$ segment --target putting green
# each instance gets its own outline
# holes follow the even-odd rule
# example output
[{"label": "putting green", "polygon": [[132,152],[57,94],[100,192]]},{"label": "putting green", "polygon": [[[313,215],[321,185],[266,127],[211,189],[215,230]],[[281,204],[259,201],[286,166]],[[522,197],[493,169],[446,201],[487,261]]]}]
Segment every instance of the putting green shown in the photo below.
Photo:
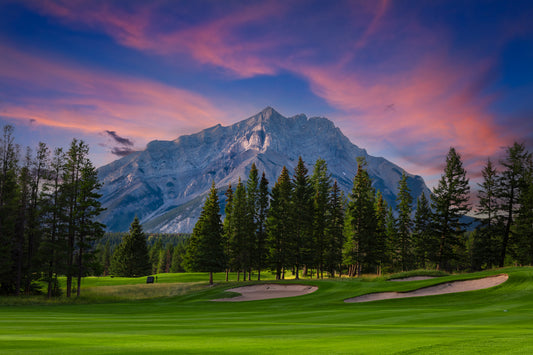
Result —
[{"label": "putting green", "polygon": [[[380,353],[497,353],[521,354],[533,353],[533,267],[507,269],[402,283],[353,279],[296,281],[300,284],[319,286],[317,291],[300,297],[244,302],[211,302],[212,299],[228,297],[224,290],[248,284],[222,283],[210,288],[205,284],[177,296],[132,301],[80,304],[0,306],[0,352],[4,354],[69,354],[92,353],[105,354],[128,353],[220,353],[235,354],[264,353],[317,354]],[[346,304],[342,300],[364,294],[385,291],[407,291],[448,281],[480,278],[502,273],[509,274],[509,280],[498,286],[483,290],[436,296],[389,300],[377,302]],[[94,302],[106,302],[104,298]]]}]

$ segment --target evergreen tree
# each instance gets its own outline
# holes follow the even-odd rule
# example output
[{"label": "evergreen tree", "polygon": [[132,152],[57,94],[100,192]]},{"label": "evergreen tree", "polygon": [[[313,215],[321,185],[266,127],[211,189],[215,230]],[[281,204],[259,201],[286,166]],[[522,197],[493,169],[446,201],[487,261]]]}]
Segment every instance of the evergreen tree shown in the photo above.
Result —
[{"label": "evergreen tree", "polygon": [[149,259],[148,248],[146,242],[146,237],[144,233],[138,217],[135,217],[130,227],[129,232],[124,236],[122,241],[114,251],[111,266],[112,273],[117,276],[128,277],[136,277],[150,275],[152,272],[152,267]]},{"label": "evergreen tree", "polygon": [[511,147],[507,147],[505,159],[500,162],[504,169],[501,174],[498,184],[498,197],[501,202],[500,210],[504,220],[504,227],[501,247],[499,259],[499,266],[503,267],[505,263],[505,259],[507,254],[507,250],[511,234],[511,229],[520,207],[519,203],[520,199],[520,193],[525,187],[524,183],[527,172],[526,168],[531,160],[531,154],[525,148],[524,144],[515,143]]},{"label": "evergreen tree", "polygon": [[293,226],[291,220],[292,210],[291,202],[292,192],[292,186],[287,168],[283,167],[282,171],[277,181],[272,189],[271,196],[270,207],[267,218],[267,244],[269,252],[269,259],[272,269],[275,271],[277,280],[284,278],[284,269],[288,264],[288,256],[291,245]]},{"label": "evergreen tree", "polygon": [[375,240],[375,251],[377,267],[377,274],[381,275],[383,266],[386,262],[388,253],[387,252],[387,211],[388,213],[387,204],[379,190],[377,193],[375,208],[376,223]]},{"label": "evergreen tree", "polygon": [[43,238],[43,216],[44,208],[43,197],[41,191],[41,187],[44,180],[48,177],[49,163],[49,150],[45,143],[40,142],[37,149],[35,158],[31,160],[30,179],[30,191],[28,209],[27,237],[26,254],[26,262],[25,267],[26,271],[25,282],[25,293],[30,294],[33,282],[35,282],[41,270],[38,251]]},{"label": "evergreen tree", "polygon": [[56,148],[51,161],[48,179],[43,185],[43,227],[44,237],[39,252],[43,261],[46,265],[47,296],[50,298],[57,295],[57,280],[58,274],[64,272],[67,248],[66,240],[65,236],[66,232],[66,227],[64,214],[66,213],[64,202],[65,200],[61,196],[64,154],[62,148]]},{"label": "evergreen tree", "polygon": [[336,181],[334,181],[331,191],[330,198],[328,204],[328,209],[327,222],[325,234],[325,242],[326,246],[324,254],[324,266],[333,277],[337,269],[340,273],[342,270],[342,253],[344,242],[344,197]]},{"label": "evergreen tree", "polygon": [[331,178],[328,172],[326,160],[318,159],[315,163],[313,173],[311,180],[313,208],[313,216],[312,225],[313,241],[314,245],[311,246],[314,256],[314,263],[317,268],[317,276],[323,278],[323,274],[326,262],[325,257],[327,242],[326,232],[328,220],[330,192],[331,188]]},{"label": "evergreen tree", "polygon": [[412,261],[411,239],[412,227],[411,212],[412,214],[412,196],[410,195],[410,191],[407,184],[407,175],[404,172],[399,182],[399,190],[397,198],[397,208],[398,212],[397,227],[397,237],[395,251],[397,261],[402,271],[406,271],[411,267]]},{"label": "evergreen tree", "polygon": [[499,205],[497,196],[498,190],[498,174],[490,159],[488,159],[487,164],[482,170],[483,182],[479,184],[478,199],[479,198],[477,215],[481,222],[474,235],[472,265],[474,269],[491,268],[499,262],[500,241],[501,233],[503,230],[500,219],[498,217]]},{"label": "evergreen tree", "polygon": [[180,243],[175,246],[174,246],[172,254],[172,263],[170,268],[170,272],[173,273],[184,272],[185,270],[183,266],[183,264],[184,256],[186,252],[186,248],[184,243]]},{"label": "evergreen tree", "polygon": [[104,276],[108,276],[110,272],[110,269],[112,256],[109,239],[107,240],[104,246],[104,249],[102,255],[103,275]]},{"label": "evergreen tree", "polygon": [[375,193],[369,176],[365,168],[367,164],[363,157],[358,160],[358,167],[350,197],[346,213],[345,226],[345,234],[346,236],[343,254],[344,258],[344,263],[349,266],[349,276],[361,275],[364,267],[369,267],[377,262],[373,257],[376,226],[376,221],[374,209],[375,197]]},{"label": "evergreen tree", "polygon": [[3,127],[3,135],[0,139],[0,240],[0,293],[5,294],[11,294],[15,293],[15,283],[13,269],[15,266],[13,257],[16,234],[17,209],[19,198],[19,188],[17,180],[18,172],[19,148],[14,142],[14,138],[13,134],[14,130],[12,126],[8,125]]},{"label": "evergreen tree", "polygon": [[248,230],[246,243],[249,247],[247,264],[248,268],[248,280],[251,280],[252,267],[255,266],[255,259],[257,255],[257,231],[259,203],[259,178],[257,169],[255,163],[252,164],[246,185],[247,224],[248,226]]},{"label": "evergreen tree", "polygon": [[233,197],[232,216],[233,226],[229,242],[230,244],[230,265],[238,271],[238,281],[240,276],[240,271],[244,272],[244,280],[246,280],[246,273],[250,267],[250,254],[253,246],[252,245],[250,235],[249,213],[246,197],[246,190],[244,185],[239,178],[239,180]]},{"label": "evergreen tree", "polygon": [[99,200],[102,195],[97,192],[101,187],[96,170],[89,159],[84,159],[81,171],[77,200],[76,213],[77,231],[76,235],[77,259],[77,296],[80,295],[82,278],[87,272],[86,268],[89,263],[94,260],[95,256],[92,246],[97,241],[103,237],[105,226],[96,220],[102,211],[104,211]]},{"label": "evergreen tree", "polygon": [[196,272],[209,272],[209,283],[213,285],[213,273],[218,272],[223,270],[225,266],[225,259],[222,232],[223,234],[220,213],[220,208],[217,193],[214,181],[202,210],[201,215],[193,230],[185,258],[186,270]]},{"label": "evergreen tree", "polygon": [[520,205],[513,232],[513,254],[518,263],[522,265],[533,265],[533,165],[530,160],[524,175],[524,181],[522,185],[522,189],[520,194],[519,205]]},{"label": "evergreen tree", "polygon": [[397,222],[392,207],[388,206],[386,217],[386,250],[384,258],[386,262],[389,269],[394,270],[392,263],[393,257],[393,251],[395,247],[394,241],[398,239],[397,234],[398,234],[397,227]]},{"label": "evergreen tree", "polygon": [[160,256],[160,252],[163,248],[163,243],[161,237],[162,236],[158,236],[153,244],[149,249],[149,258],[152,269],[151,273],[155,274],[158,273]]},{"label": "evergreen tree", "polygon": [[292,235],[293,239],[291,251],[289,255],[292,263],[295,267],[295,277],[299,280],[299,272],[302,266],[312,263],[312,252],[311,254],[313,239],[313,201],[312,197],[313,191],[308,175],[308,171],[301,157],[299,158],[293,179],[292,210],[292,224],[294,233]]},{"label": "evergreen tree", "polygon": [[268,185],[269,183],[265,176],[264,171],[259,184],[258,205],[257,223],[256,240],[256,253],[255,255],[256,267],[258,271],[258,282],[261,278],[261,271],[264,266],[265,260],[267,254],[266,245],[267,234],[266,229],[266,222],[269,205],[269,196]]},{"label": "evergreen tree", "polygon": [[421,194],[417,200],[417,206],[415,211],[413,233],[413,247],[414,251],[415,265],[419,268],[426,269],[428,260],[435,260],[436,258],[435,252],[438,248],[437,239],[433,238],[432,233],[432,228],[431,224],[432,218],[432,213],[427,199],[425,194]]},{"label": "evergreen tree", "polygon": [[228,281],[230,268],[233,266],[234,257],[232,253],[231,243],[233,242],[234,238],[234,230],[235,232],[233,217],[233,190],[231,184],[230,184],[225,194],[226,198],[225,211],[224,209],[225,217],[223,224],[223,237],[224,253],[226,256],[227,263],[226,268],[226,281]]},{"label": "evergreen tree", "polygon": [[72,281],[76,271],[74,262],[75,258],[75,244],[78,231],[80,226],[77,217],[78,197],[80,186],[81,172],[84,160],[88,152],[88,148],[84,142],[74,139],[71,143],[70,148],[65,156],[66,160],[63,170],[63,176],[60,197],[64,200],[60,203],[65,207],[65,214],[62,215],[65,219],[67,238],[66,283],[66,296],[70,298],[72,290]]},{"label": "evergreen tree", "polygon": [[461,218],[466,215],[470,209],[468,202],[470,189],[469,190],[468,179],[460,156],[452,146],[446,158],[446,166],[444,172],[439,181],[438,186],[433,189],[433,195],[431,195],[434,220],[434,233],[439,237],[439,247],[437,252],[435,261],[438,269],[450,269],[450,262],[458,257],[454,252],[454,247],[462,246],[462,242],[461,238],[465,230],[466,224],[461,222]]}]

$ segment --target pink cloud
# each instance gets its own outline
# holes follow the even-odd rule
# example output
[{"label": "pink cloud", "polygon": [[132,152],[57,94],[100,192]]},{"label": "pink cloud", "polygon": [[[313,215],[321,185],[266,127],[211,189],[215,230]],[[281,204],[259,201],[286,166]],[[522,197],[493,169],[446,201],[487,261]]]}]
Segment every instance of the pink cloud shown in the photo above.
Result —
[{"label": "pink cloud", "polygon": [[138,2],[129,12],[110,2],[59,1],[45,0],[36,2],[29,0],[29,5],[44,14],[53,16],[73,26],[87,26],[105,33],[116,40],[121,45],[169,57],[176,54],[187,54],[199,63],[223,68],[233,75],[240,77],[251,77],[256,75],[273,74],[277,69],[272,62],[268,63],[262,55],[278,46],[282,41],[279,37],[271,38],[267,35],[260,39],[245,41],[241,35],[243,27],[260,23],[266,24],[270,18],[282,15],[287,5],[283,2],[274,1],[245,4],[217,18],[197,24],[178,26],[165,31],[158,29],[158,22],[153,20],[156,16],[163,17],[156,3],[149,3],[139,6]]},{"label": "pink cloud", "polygon": [[25,95],[3,104],[1,115],[17,119],[34,119],[37,124],[81,130],[87,132],[100,132],[104,130],[117,130],[126,135],[148,139],[172,139],[183,133],[190,133],[218,123],[224,114],[213,106],[210,101],[196,93],[151,81],[80,68],[66,63],[54,62],[15,50],[5,46],[0,46],[0,80],[19,90],[31,90],[32,95]]}]

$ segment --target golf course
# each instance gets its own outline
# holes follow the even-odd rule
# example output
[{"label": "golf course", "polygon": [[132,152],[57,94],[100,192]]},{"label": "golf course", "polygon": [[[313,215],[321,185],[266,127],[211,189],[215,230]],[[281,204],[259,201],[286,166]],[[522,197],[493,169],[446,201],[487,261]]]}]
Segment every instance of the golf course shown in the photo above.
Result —
[{"label": "golf course", "polygon": [[[89,277],[83,280],[82,295],[77,299],[48,301],[43,297],[19,298],[0,297],[0,354],[40,354],[195,353],[260,354],[264,353],[305,354],[399,353],[444,354],[529,354],[533,353],[533,267],[517,267],[393,283],[388,277],[343,278],[319,280],[310,279],[274,281],[271,275],[265,274],[264,281],[225,282],[223,273],[215,274],[215,285],[209,287],[207,273],[159,274],[155,284],[146,284],[146,278]],[[496,286],[474,291],[346,304],[347,299],[367,294],[383,292],[406,292],[461,280],[475,280],[498,275],[508,275],[504,282]],[[219,300],[239,296],[237,292],[227,292],[233,288],[259,284],[278,285],[297,285],[307,293],[301,296],[237,302],[225,302]],[[236,274],[229,278],[236,281]],[[284,290],[279,286],[271,289]]]}]

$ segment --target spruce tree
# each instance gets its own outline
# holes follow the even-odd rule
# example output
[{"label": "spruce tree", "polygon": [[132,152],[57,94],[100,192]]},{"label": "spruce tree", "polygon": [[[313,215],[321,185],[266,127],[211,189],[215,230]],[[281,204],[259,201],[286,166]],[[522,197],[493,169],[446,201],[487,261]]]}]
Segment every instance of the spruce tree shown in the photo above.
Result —
[{"label": "spruce tree", "polygon": [[520,205],[513,232],[513,255],[520,265],[533,265],[533,165],[530,160],[524,175],[524,180],[522,184],[519,202]]},{"label": "spruce tree", "polygon": [[225,216],[223,223],[223,239],[224,253],[226,256],[227,265],[226,266],[226,281],[230,280],[229,279],[229,272],[233,265],[234,256],[232,250],[231,243],[233,242],[235,229],[234,227],[233,214],[233,190],[231,184],[230,184],[225,194],[226,200],[224,212]]},{"label": "spruce tree", "polygon": [[299,280],[299,273],[303,265],[307,265],[311,264],[313,260],[313,256],[311,251],[313,246],[313,201],[312,197],[313,191],[308,175],[308,171],[301,157],[299,158],[293,179],[292,210],[292,224],[294,233],[292,235],[293,239],[290,257],[292,263],[295,267],[295,277]]},{"label": "spruce tree", "polygon": [[244,185],[239,178],[238,183],[233,198],[232,216],[233,222],[233,232],[230,241],[230,246],[232,258],[231,262],[238,272],[238,278],[239,280],[241,270],[244,274],[244,280],[246,280],[246,273],[249,269],[251,260],[250,255],[253,246],[251,242],[250,234],[249,213],[246,197],[246,190]]},{"label": "spruce tree", "polygon": [[479,184],[477,216],[482,221],[476,229],[474,236],[472,263],[473,269],[491,268],[495,265],[498,265],[501,240],[501,235],[503,231],[501,220],[498,216],[499,211],[498,190],[498,173],[491,160],[487,159],[487,165],[482,169],[483,182]]},{"label": "spruce tree", "polygon": [[213,182],[208,196],[203,207],[200,217],[193,230],[185,258],[186,270],[194,272],[209,272],[209,284],[213,285],[213,273],[224,270],[225,264],[225,258],[222,233],[223,234],[217,190]]},{"label": "spruce tree", "polygon": [[293,231],[293,227],[291,219],[292,213],[292,207],[291,200],[293,191],[288,171],[284,166],[277,181],[272,189],[271,196],[270,207],[267,218],[267,246],[269,253],[269,261],[272,269],[276,274],[276,280],[284,278],[284,270],[288,265],[288,257],[290,252]]},{"label": "spruce tree", "polygon": [[346,212],[345,227],[346,236],[343,254],[345,264],[349,266],[349,276],[361,275],[364,267],[369,267],[377,261],[373,258],[376,226],[375,210],[374,212],[375,194],[374,189],[371,184],[371,180],[366,170],[366,162],[363,157],[358,160],[358,167]]},{"label": "spruce tree", "polygon": [[314,258],[314,264],[317,268],[317,276],[323,278],[323,274],[325,266],[325,256],[327,245],[326,231],[329,208],[329,204],[331,185],[331,179],[327,169],[327,165],[326,161],[322,159],[318,159],[315,163],[311,180],[313,209],[312,230],[313,236],[311,248]]},{"label": "spruce tree", "polygon": [[324,267],[334,276],[336,270],[340,272],[342,271],[342,253],[344,242],[344,197],[342,192],[338,186],[337,181],[334,181],[328,203],[328,208],[327,223],[325,233],[325,242],[326,246],[324,256]]},{"label": "spruce tree", "polygon": [[137,277],[149,275],[152,273],[152,266],[150,262],[146,240],[146,236],[143,231],[142,226],[137,216],[136,216],[130,226],[129,233],[125,234],[121,242],[117,247],[114,252],[111,264],[111,270],[114,275],[125,277]]},{"label": "spruce tree", "polygon": [[15,283],[13,269],[15,266],[12,253],[16,236],[17,209],[19,197],[19,188],[17,180],[18,173],[19,147],[14,143],[13,126],[7,125],[3,127],[3,134],[0,138],[0,242],[0,293],[5,294],[11,294],[15,293]]},{"label": "spruce tree", "polygon": [[387,260],[387,242],[388,244],[387,235],[387,214],[388,210],[386,201],[384,200],[383,195],[378,190],[375,205],[376,226],[375,235],[375,248],[374,253],[376,256],[377,270],[377,274],[381,275],[383,267]]},{"label": "spruce tree", "polygon": [[258,282],[261,278],[261,270],[264,266],[267,253],[266,246],[267,233],[266,228],[266,222],[269,206],[269,196],[268,185],[269,183],[263,171],[259,186],[257,223],[256,242],[256,253],[255,255],[256,267],[258,271]]},{"label": "spruce tree", "polygon": [[247,217],[247,227],[248,231],[246,239],[246,243],[249,247],[247,264],[248,270],[248,280],[251,280],[252,267],[255,266],[255,259],[257,256],[257,231],[259,203],[259,178],[257,169],[255,163],[252,163],[247,182],[246,183],[246,195]]},{"label": "spruce tree", "polygon": [[101,205],[100,199],[102,195],[97,192],[101,186],[99,181],[97,172],[90,160],[84,159],[81,171],[77,201],[76,216],[78,227],[76,242],[77,264],[77,296],[80,295],[82,277],[87,273],[86,267],[95,257],[93,245],[97,241],[103,237],[105,225],[99,223],[96,219],[104,209]]},{"label": "spruce tree", "polygon": [[396,200],[398,213],[397,224],[397,237],[395,250],[397,263],[398,263],[402,271],[406,271],[411,267],[412,261],[412,248],[411,244],[412,222],[411,218],[412,208],[412,198],[407,183],[407,175],[404,172],[399,182],[399,192]]},{"label": "spruce tree", "polygon": [[446,158],[446,166],[444,172],[437,186],[433,189],[433,193],[431,197],[434,221],[434,233],[438,236],[439,242],[435,261],[438,269],[449,269],[451,261],[457,257],[454,251],[454,247],[462,247],[462,237],[466,229],[466,224],[460,220],[470,211],[469,200],[469,182],[459,154],[452,146],[449,151]]},{"label": "spruce tree", "polygon": [[505,159],[500,162],[504,169],[501,174],[498,184],[498,197],[501,202],[500,211],[503,217],[504,228],[499,258],[499,266],[504,267],[509,242],[511,235],[511,229],[515,219],[518,214],[520,206],[520,194],[524,189],[526,185],[524,185],[525,179],[527,172],[526,168],[531,160],[531,154],[525,148],[524,144],[514,143],[512,147],[507,147]]},{"label": "spruce tree", "polygon": [[417,200],[417,204],[415,212],[413,230],[413,245],[415,265],[419,268],[426,269],[428,260],[435,260],[436,256],[434,254],[438,247],[438,240],[433,237],[431,228],[432,218],[432,213],[427,199],[425,194],[421,194]]}]

